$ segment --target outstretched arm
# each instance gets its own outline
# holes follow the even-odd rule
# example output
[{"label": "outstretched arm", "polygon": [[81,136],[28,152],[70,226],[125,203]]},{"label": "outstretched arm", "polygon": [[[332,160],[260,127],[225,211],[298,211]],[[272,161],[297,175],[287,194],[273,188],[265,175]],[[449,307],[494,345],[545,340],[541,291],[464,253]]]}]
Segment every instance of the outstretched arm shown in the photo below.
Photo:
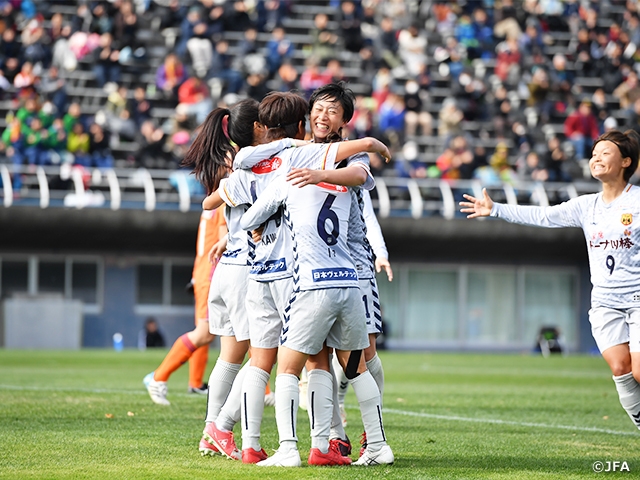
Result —
[{"label": "outstretched arm", "polygon": [[387,163],[390,161],[391,157],[389,150],[382,142],[372,137],[366,137],[361,139],[339,142],[336,158],[336,163],[358,153],[364,152],[373,153],[377,153],[384,157]]}]

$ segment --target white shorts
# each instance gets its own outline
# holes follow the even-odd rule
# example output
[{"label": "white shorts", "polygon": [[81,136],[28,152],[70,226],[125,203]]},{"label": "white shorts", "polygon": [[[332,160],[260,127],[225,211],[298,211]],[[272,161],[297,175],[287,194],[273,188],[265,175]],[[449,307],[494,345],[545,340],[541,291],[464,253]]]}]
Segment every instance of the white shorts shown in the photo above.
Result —
[{"label": "white shorts", "polygon": [[369,345],[369,340],[364,319],[364,309],[360,290],[356,288],[331,288],[298,292],[293,294],[285,311],[284,324],[280,340],[280,344],[298,352],[314,355],[322,350],[324,342],[330,347],[346,351],[366,349]]},{"label": "white shorts", "polygon": [[631,352],[640,352],[640,308],[632,308],[620,310],[604,307],[595,307],[589,310],[589,318],[592,330],[592,334],[600,351],[603,352],[607,349],[620,344],[629,343],[629,348]]},{"label": "white shorts", "polygon": [[218,264],[211,281],[208,300],[209,310],[209,332],[218,336],[235,336],[237,341],[249,340],[249,329],[245,303],[247,296],[247,285],[250,266],[223,264]]},{"label": "white shorts", "polygon": [[365,316],[368,334],[373,334],[377,335],[382,333],[382,320],[380,307],[380,303],[377,285],[375,278],[370,279],[360,279],[359,284],[365,311]]},{"label": "white shorts", "polygon": [[250,343],[252,347],[261,348],[278,348],[280,336],[283,326],[284,311],[289,301],[293,287],[292,277],[267,282],[262,282],[249,279],[247,291],[246,307],[249,324]]}]

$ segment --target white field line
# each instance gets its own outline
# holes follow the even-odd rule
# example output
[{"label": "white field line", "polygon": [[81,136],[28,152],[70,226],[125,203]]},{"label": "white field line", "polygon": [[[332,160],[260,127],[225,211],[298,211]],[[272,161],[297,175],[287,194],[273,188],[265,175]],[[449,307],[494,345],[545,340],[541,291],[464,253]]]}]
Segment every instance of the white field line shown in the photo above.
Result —
[{"label": "white field line", "polygon": [[[549,429],[556,429],[585,432],[602,433],[614,435],[637,436],[639,432],[618,431],[593,427],[585,427],[555,424],[549,424],[526,422],[520,422],[496,419],[464,417],[457,416],[433,414],[407,411],[389,408],[383,408],[383,413],[388,414],[425,418],[430,418],[442,420],[492,424]],[[348,408],[358,410],[357,406],[348,405]]]},{"label": "white field line", "polygon": [[[618,431],[593,427],[585,427],[555,424],[549,424],[526,422],[522,422],[485,418],[462,417],[458,416],[434,414],[401,410],[385,407],[382,412],[387,414],[425,418],[429,418],[441,420],[516,426],[524,427],[550,429],[554,429],[628,436],[637,436],[639,432]],[[148,395],[144,387],[139,390],[90,389],[86,388],[63,387],[59,388],[53,387],[19,386],[0,384],[0,390],[29,391],[70,392],[77,392],[101,394],[117,394],[140,395]],[[171,396],[196,398],[201,396],[192,394],[176,392],[172,392]],[[350,410],[359,410],[359,406],[346,404],[346,407]]]}]

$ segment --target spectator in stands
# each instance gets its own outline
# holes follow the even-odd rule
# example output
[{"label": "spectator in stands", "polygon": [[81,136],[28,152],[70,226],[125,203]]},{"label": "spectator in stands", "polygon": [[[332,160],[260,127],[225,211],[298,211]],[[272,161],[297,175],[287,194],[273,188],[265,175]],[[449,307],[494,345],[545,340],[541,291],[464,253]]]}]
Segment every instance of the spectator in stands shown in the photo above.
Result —
[{"label": "spectator in stands", "polygon": [[138,58],[143,56],[143,52],[136,52],[141,46],[139,43],[137,34],[139,26],[139,22],[131,0],[122,0],[120,6],[113,19],[113,34],[116,39],[121,50],[128,49],[128,55],[132,55]]},{"label": "spectator in stands", "polygon": [[488,166],[482,166],[477,168],[474,173],[474,178],[480,179],[482,183],[486,185],[505,183],[514,183],[516,176],[515,172],[509,164],[508,159],[508,146],[503,142],[499,142],[496,146],[494,153],[490,158]]},{"label": "spectator in stands", "polygon": [[638,73],[634,70],[630,70],[625,79],[613,92],[614,97],[618,98],[621,109],[629,109],[636,100],[640,98],[640,84],[638,80]]},{"label": "spectator in stands", "polygon": [[261,101],[271,90],[266,84],[266,75],[259,73],[252,73],[247,76],[246,81],[246,92],[247,96],[256,100]]},{"label": "spectator in stands", "polygon": [[557,53],[553,56],[552,65],[549,74],[550,87],[553,92],[560,94],[560,98],[563,99],[563,105],[567,98],[571,96],[571,90],[574,84],[574,73],[568,70],[567,69],[567,59],[563,54]]},{"label": "spectator in stands", "polygon": [[85,3],[79,3],[77,8],[76,13],[71,20],[71,28],[73,33],[80,32],[89,33],[90,29],[93,19],[93,17],[88,5]]},{"label": "spectator in stands", "polygon": [[90,138],[82,123],[78,122],[73,125],[72,131],[68,134],[67,145],[67,151],[74,156],[74,164],[89,167],[91,164],[91,158],[89,154],[90,144]]},{"label": "spectator in stands", "polygon": [[103,123],[107,130],[114,133],[119,142],[120,137],[124,137],[128,140],[134,140],[137,126],[132,117],[132,113],[128,108],[128,100],[129,94],[128,89],[122,85],[115,90],[109,93],[105,107],[102,111],[105,115],[105,119]]},{"label": "spectator in stands", "polygon": [[511,37],[496,45],[496,61],[495,74],[499,77],[501,81],[511,85],[515,85],[519,79],[520,73],[520,68],[519,64],[521,60],[521,54],[518,48],[517,38]]},{"label": "spectator in stands", "polygon": [[70,25],[63,25],[60,35],[55,41],[52,52],[52,58],[51,65],[69,71],[73,71],[77,66],[77,58],[71,47],[70,39],[72,32]]},{"label": "spectator in stands", "polygon": [[527,100],[527,107],[533,107],[538,111],[542,121],[546,123],[549,121],[552,105],[549,99],[549,95],[551,91],[551,87],[547,71],[539,67],[534,67],[530,82],[527,86],[529,93],[529,97]]},{"label": "spectator in stands", "polygon": [[356,98],[354,114],[347,127],[353,134],[356,138],[361,138],[367,136],[374,136],[374,128],[375,124],[374,120],[375,102],[371,97],[365,97],[359,94]]},{"label": "spectator in stands", "polygon": [[235,31],[242,32],[250,28],[254,28],[255,26],[249,15],[247,6],[243,0],[236,0],[231,2],[227,2],[227,6],[225,12],[225,31]]},{"label": "spectator in stands", "polygon": [[520,159],[519,159],[517,164],[518,168],[518,175],[521,180],[525,181],[544,182],[549,179],[549,173],[540,160],[538,153],[534,151],[530,151]]},{"label": "spectator in stands", "polygon": [[48,157],[44,143],[43,134],[46,139],[47,132],[42,127],[42,122],[38,116],[32,118],[28,124],[23,124],[22,126],[24,137],[24,154],[27,160],[27,164],[30,166],[40,166],[48,164]]},{"label": "spectator in stands", "polygon": [[159,127],[151,120],[147,120],[142,125],[137,137],[136,142],[139,147],[135,157],[138,165],[147,168],[170,168],[174,165],[170,161],[170,153],[166,150],[167,137],[163,129]]},{"label": "spectator in stands", "polygon": [[212,108],[213,104],[212,100],[210,96],[209,90],[203,80],[197,77],[190,77],[178,88],[178,100],[180,105],[183,105],[188,114],[194,116],[198,124],[202,123]]},{"label": "spectator in stands", "polygon": [[628,117],[627,121],[625,125],[625,129],[630,129],[634,130],[640,134],[640,99],[634,102],[632,110],[628,112]]},{"label": "spectator in stands", "polygon": [[439,171],[439,177],[446,179],[457,179],[461,178],[461,169],[465,166],[470,166],[473,164],[474,156],[466,139],[463,135],[458,135],[449,141],[449,147],[445,149],[443,153],[436,159],[436,165]]},{"label": "spectator in stands", "polygon": [[568,116],[564,124],[564,133],[574,146],[576,155],[580,159],[587,158],[588,154],[585,149],[587,145],[590,145],[599,135],[599,130],[596,118],[591,111],[592,105],[590,99],[584,99],[575,111]]},{"label": "spectator in stands", "polygon": [[83,123],[81,108],[79,103],[74,102],[70,104],[68,111],[64,114],[63,119],[64,128],[68,135],[72,131],[75,124],[78,123]]},{"label": "spectator in stands", "polygon": [[132,118],[138,129],[144,121],[151,118],[151,106],[146,97],[146,91],[144,87],[139,85],[135,88],[133,98],[129,98],[127,102],[127,109],[130,113],[130,118]]},{"label": "spectator in stands", "polygon": [[50,61],[50,57],[44,45],[45,38],[45,31],[43,27],[43,17],[40,15],[32,19],[26,24],[21,33],[22,53],[22,60],[30,62],[33,64],[40,64],[46,67]]},{"label": "spectator in stands", "polygon": [[324,72],[321,72],[319,66],[319,58],[311,56],[305,61],[306,68],[300,76],[300,88],[304,91],[306,96],[309,97],[314,90],[326,84],[330,83],[330,78],[327,77]]},{"label": "spectator in stands", "polygon": [[575,59],[575,66],[576,72],[579,72],[584,75],[590,75],[595,66],[591,55],[591,41],[589,37],[589,31],[585,28],[580,28],[576,37],[572,38],[569,44],[567,54]]},{"label": "spectator in stands", "polygon": [[475,37],[478,41],[478,48],[480,57],[484,59],[493,58],[495,54],[495,39],[494,39],[492,22],[485,9],[478,7],[473,12],[473,19],[472,24]]},{"label": "spectator in stands", "polygon": [[569,173],[570,168],[569,167],[570,159],[566,152],[562,147],[560,140],[555,135],[547,140],[547,149],[543,158],[543,164],[547,170],[550,181],[565,182],[570,181],[571,177]]},{"label": "spectator in stands", "polygon": [[405,118],[405,130],[408,137],[416,136],[418,124],[421,128],[421,134],[429,136],[432,134],[432,127],[433,119],[430,113],[424,109],[424,103],[421,94],[420,87],[417,81],[411,79],[406,82],[404,92],[404,101],[406,109]]},{"label": "spectator in stands", "polygon": [[282,64],[284,60],[292,58],[294,50],[294,45],[286,38],[286,34],[284,28],[278,26],[273,29],[272,33],[272,37],[266,45],[268,73],[271,77]]},{"label": "spectator in stands", "polygon": [[237,44],[238,50],[238,54],[242,57],[249,55],[258,53],[259,49],[258,36],[258,31],[254,28],[250,28],[244,32],[243,39]]},{"label": "spectator in stands", "polygon": [[167,2],[154,2],[152,5],[152,10],[155,18],[158,19],[154,25],[156,30],[163,30],[169,28],[179,28],[186,15],[187,8],[181,4],[180,0],[170,0]]},{"label": "spectator in stands", "polygon": [[405,29],[401,30],[398,37],[398,53],[400,57],[404,62],[404,66],[411,75],[417,75],[419,72],[418,67],[427,62],[426,54],[427,40],[425,35],[421,35],[417,25],[412,25]]},{"label": "spectator in stands", "polygon": [[282,25],[283,20],[289,16],[289,1],[285,0],[259,0],[256,5],[257,21],[257,29],[262,32],[266,32],[271,31],[279,25]]},{"label": "spectator in stands", "polygon": [[61,118],[56,118],[48,129],[48,134],[45,143],[46,150],[51,164],[58,165],[64,162],[68,163],[72,162],[66,149],[68,140],[67,133],[64,128],[64,124]]},{"label": "spectator in stands", "polygon": [[380,23],[380,33],[378,43],[374,43],[381,58],[392,68],[400,66],[403,63],[398,54],[399,45],[398,44],[398,32],[394,26],[393,19],[387,17],[383,17]]},{"label": "spectator in stands", "polygon": [[355,53],[359,52],[364,45],[364,42],[361,29],[361,22],[362,18],[360,13],[356,8],[354,2],[350,1],[344,1],[340,3],[340,11],[338,12],[337,19],[339,23],[340,34],[343,40],[346,50]]},{"label": "spectator in stands", "polygon": [[103,4],[99,3],[93,7],[91,24],[89,28],[91,32],[94,32],[100,35],[104,33],[111,33],[113,26],[113,20],[109,16],[107,10]]},{"label": "spectator in stands", "polygon": [[461,123],[464,118],[464,114],[457,106],[455,99],[451,98],[444,99],[444,101],[439,114],[438,135],[444,137],[451,137],[462,133]]},{"label": "spectator in stands", "polygon": [[96,81],[99,87],[104,87],[107,82],[118,84],[120,82],[121,68],[119,61],[120,51],[115,48],[112,35],[109,33],[105,33],[100,36],[99,46],[93,53],[93,70],[96,77]]},{"label": "spectator in stands", "polygon": [[330,59],[327,63],[327,67],[323,72],[323,76],[327,79],[327,83],[339,83],[345,79],[345,75],[342,66],[341,62],[337,59]]},{"label": "spectator in stands", "polygon": [[521,52],[527,57],[531,57],[535,51],[545,53],[546,47],[539,29],[538,22],[531,18],[527,22],[525,30],[518,38],[518,45]]},{"label": "spectator in stands", "polygon": [[335,56],[338,40],[338,36],[329,28],[328,24],[329,20],[327,15],[323,13],[317,13],[314,18],[314,27],[309,34],[313,37],[312,50],[312,55],[318,59],[321,60]]},{"label": "spectator in stands", "polygon": [[484,97],[486,90],[485,84],[481,81],[475,78],[467,71],[462,71],[457,80],[452,82],[451,94],[456,98],[457,104],[464,114],[465,119],[469,121],[474,121],[479,119],[483,119],[486,113],[483,107],[484,103]]},{"label": "spectator in stands", "polygon": [[390,144],[394,147],[399,147],[404,138],[405,116],[406,110],[403,97],[393,91],[391,91],[380,107],[378,114],[378,128],[387,136]]},{"label": "spectator in stands", "polygon": [[282,92],[294,90],[298,87],[298,73],[295,67],[289,61],[285,61],[278,70],[272,83],[272,88],[273,90]]},{"label": "spectator in stands", "polygon": [[180,58],[184,58],[187,53],[187,43],[196,33],[201,34],[205,34],[207,30],[207,24],[202,18],[201,11],[198,6],[193,5],[189,8],[188,12],[180,26],[180,36],[175,51]]},{"label": "spectator in stands", "polygon": [[66,89],[66,81],[60,77],[58,67],[52,65],[47,72],[40,80],[38,89],[45,99],[50,100],[55,106],[58,114],[60,114],[67,111],[68,103],[68,95]]},{"label": "spectator in stands", "polygon": [[235,57],[229,53],[229,43],[225,40],[221,40],[216,43],[210,71],[208,73],[207,78],[218,78],[224,82],[224,86],[223,93],[232,93],[237,94],[243,86],[244,80],[241,73],[236,67]]},{"label": "spectator in stands", "polygon": [[24,135],[22,131],[22,123],[17,117],[13,116],[8,118],[8,124],[2,134],[0,144],[0,153],[4,153],[10,160],[13,164],[14,168],[13,177],[13,187],[18,192],[22,185],[21,171],[20,170],[25,161],[24,150]]},{"label": "spectator in stands", "polygon": [[92,166],[99,168],[112,168],[114,165],[114,159],[111,152],[108,132],[105,132],[102,127],[97,123],[93,123],[90,127],[89,132],[90,142],[89,149],[89,153],[91,157]]},{"label": "spectator in stands", "polygon": [[164,61],[158,68],[156,75],[156,86],[165,96],[165,98],[177,98],[178,90],[180,86],[187,78],[186,70],[182,63],[176,54],[171,53],[166,56]]},{"label": "spectator in stands", "polygon": [[19,90],[19,96],[25,98],[23,97],[30,96],[34,91],[34,86],[38,79],[38,78],[34,72],[33,65],[31,62],[24,62],[20,71],[15,77],[13,83],[15,88]]},{"label": "spectator in stands", "polygon": [[24,104],[20,107],[16,113],[16,116],[23,125],[27,125],[30,124],[32,118],[34,118],[37,116],[40,109],[40,103],[38,98],[34,97],[30,97],[25,100]]}]

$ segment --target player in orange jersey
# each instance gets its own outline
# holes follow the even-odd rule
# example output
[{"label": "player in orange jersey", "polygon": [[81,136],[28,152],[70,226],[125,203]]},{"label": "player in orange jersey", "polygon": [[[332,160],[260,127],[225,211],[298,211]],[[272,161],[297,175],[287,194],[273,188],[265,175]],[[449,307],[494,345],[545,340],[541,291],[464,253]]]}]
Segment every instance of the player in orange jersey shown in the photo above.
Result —
[{"label": "player in orange jersey", "polygon": [[153,402],[164,406],[170,404],[166,397],[167,393],[167,381],[172,373],[189,360],[189,382],[188,393],[207,394],[207,384],[202,381],[208,358],[209,345],[215,337],[209,330],[207,302],[210,282],[216,265],[209,260],[211,251],[221,239],[225,237],[227,231],[222,208],[212,211],[203,211],[199,224],[194,265],[191,283],[194,292],[195,302],[195,328],[177,339],[160,365],[156,370],[145,377],[144,381]]}]

